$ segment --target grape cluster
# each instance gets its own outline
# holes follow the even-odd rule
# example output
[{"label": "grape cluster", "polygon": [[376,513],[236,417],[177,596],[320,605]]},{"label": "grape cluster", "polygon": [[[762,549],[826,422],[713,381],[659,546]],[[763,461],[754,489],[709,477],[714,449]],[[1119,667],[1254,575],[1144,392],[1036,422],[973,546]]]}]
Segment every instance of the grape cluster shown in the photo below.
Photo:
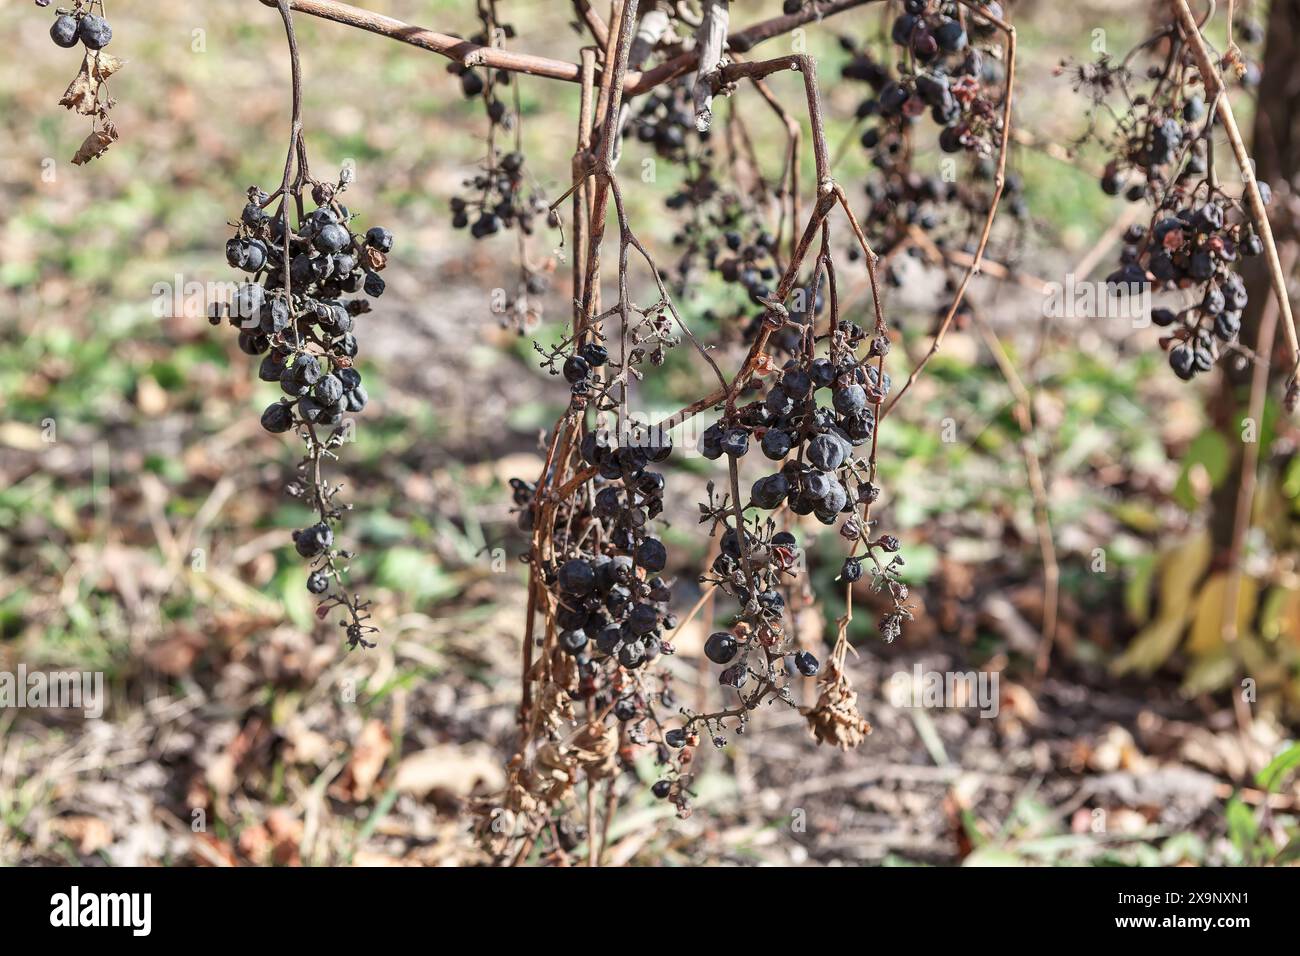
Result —
[{"label": "grape cluster", "polygon": [[[596,693],[599,662],[608,661],[631,671],[654,661],[663,651],[663,631],[675,628],[677,621],[669,610],[671,583],[660,576],[669,558],[661,540],[645,532],[645,523],[662,510],[663,474],[641,467],[628,470],[626,481],[608,482],[598,490],[592,513],[598,515],[612,535],[608,548],[597,555],[573,557],[559,565],[546,580],[558,589],[560,609],[557,614],[560,648],[576,658],[583,675],[577,696],[586,697]],[[625,447],[615,454],[597,456],[609,462],[605,471],[625,471],[617,459],[638,458]]]},{"label": "grape cluster", "polygon": [[[542,215],[553,226],[556,222],[540,189],[528,187],[520,130],[521,118],[517,88],[509,71],[467,66],[453,60],[446,68],[460,79],[462,93],[468,100],[480,99],[488,122],[486,153],[481,170],[463,180],[464,193],[450,198],[451,225],[456,229],[467,229],[475,240],[484,240],[507,230],[517,230],[519,241],[519,279],[508,299],[493,302],[493,310],[504,327],[513,327],[521,336],[538,325],[544,310],[542,297],[550,286],[549,270],[529,263],[524,238],[533,235],[537,218]],[[494,0],[477,4],[482,30],[471,37],[469,42],[479,46],[498,47],[516,36],[513,26],[498,22]],[[513,133],[514,148],[504,152],[498,145],[498,139]],[[514,104],[510,105],[498,95],[504,89],[514,90]]]},{"label": "grape cluster", "polygon": [[867,216],[871,220],[893,219],[905,225],[915,225],[928,232],[937,228],[944,220],[949,204],[958,201],[960,196],[956,183],[946,182],[938,176],[927,176],[909,170],[883,180],[871,179],[863,189],[871,203]]},{"label": "grape cluster", "polygon": [[529,193],[525,187],[523,170],[524,158],[520,152],[510,152],[498,158],[491,156],[488,168],[465,180],[464,185],[470,191],[464,196],[453,197],[450,203],[453,227],[459,229],[468,228],[474,239],[485,239],[500,232],[504,228],[517,228],[525,235],[533,234],[535,218],[548,212],[543,196],[535,192]]},{"label": "grape cluster", "polygon": [[[717,683],[743,692],[752,676],[761,688],[774,689],[778,697],[789,700],[787,675],[795,672],[804,677],[815,677],[821,668],[817,658],[806,650],[800,650],[788,639],[783,623],[786,604],[780,588],[789,584],[802,564],[803,554],[795,534],[787,530],[778,530],[774,521],[753,522],[753,530],[745,527],[743,544],[733,525],[726,528],[719,541],[719,552],[704,579],[734,597],[742,608],[728,630],[714,631],[704,644],[705,657],[722,668]],[[768,479],[759,479],[751,493],[751,505],[763,508],[761,487]]]},{"label": "grape cluster", "polygon": [[[1214,118],[1209,114],[1202,87],[1186,82],[1179,62],[1173,57],[1151,66],[1144,75],[1150,92],[1136,88],[1140,78],[1128,65],[1136,53],[1152,44],[1150,38],[1117,63],[1104,53],[1097,61],[1072,67],[1075,90],[1088,89],[1096,107],[1117,93],[1123,93],[1124,111],[1106,110],[1115,121],[1108,134],[1102,135],[1094,125],[1085,138],[1100,138],[1111,156],[1100,177],[1100,187],[1108,196],[1124,195],[1132,203],[1148,198],[1159,204],[1172,185],[1207,173],[1208,134]],[[1256,22],[1244,18],[1235,24],[1234,37],[1245,44],[1259,43],[1264,33]],[[1252,85],[1259,73],[1255,63],[1241,59],[1239,50],[1224,61],[1234,63],[1236,76],[1246,85]],[[1057,72],[1064,72],[1072,65],[1064,61]]]},{"label": "grape cluster", "polygon": [[[1141,98],[1133,113],[1124,115],[1108,147],[1112,154],[1105,166],[1099,184],[1103,192],[1111,196],[1123,195],[1130,203],[1150,198],[1158,202],[1168,189],[1172,179],[1183,181],[1207,173],[1206,130],[1197,128],[1206,117],[1206,107],[1201,94],[1174,89],[1160,99]],[[1110,70],[1103,61],[1088,75],[1091,86],[1104,88],[1123,72]]]},{"label": "grape cluster", "polygon": [[[529,195],[525,187],[525,157],[516,144],[516,149],[502,154],[496,145],[496,135],[518,130],[519,116],[497,94],[499,88],[511,86],[512,78],[508,71],[473,68],[453,61],[447,65],[448,72],[460,77],[462,92],[467,99],[481,99],[489,124],[487,154],[483,171],[465,180],[466,195],[453,197],[450,204],[452,226],[460,230],[468,227],[474,239],[485,239],[500,232],[504,228],[517,228],[526,235],[532,235],[534,216],[546,212],[546,205],[540,194]],[[480,7],[480,16],[484,22],[484,30],[470,38],[471,44],[487,46],[515,36],[514,28],[508,24],[496,24],[494,9]]]},{"label": "grape cluster", "polygon": [[[318,523],[293,533],[296,552],[312,561],[307,589],[353,611],[348,634],[350,644],[364,643],[363,606],[341,589],[328,595],[343,570],[337,562],[352,555],[335,549],[333,525],[344,510],[333,501],[338,490],[319,479],[320,458],[344,441],[343,416],[364,410],[369,396],[354,363],[359,349],[355,329],[357,318],[371,311],[370,299],[382,295],[386,286],[381,275],[394,240],[389,230],[375,226],[362,235],[352,231],[353,213],[338,200],[352,178],[346,169],[336,183],[311,182],[314,209],[304,213],[304,197],[289,187],[273,196],[253,186],[225,249],[227,264],[249,276],[236,289],[230,302],[216,305],[209,316],[214,326],[224,321],[238,329],[238,347],[247,354],[262,357],[258,375],[262,381],[278,384],[284,396],[264,409],[260,422],[268,432],[283,433],[296,429],[307,440],[309,455],[301,470],[312,472],[307,484],[294,482],[290,492],[306,499],[318,510]],[[327,439],[318,437],[317,428],[333,428]],[[266,211],[277,197],[281,201],[275,214]],[[297,209],[297,221],[290,226],[289,207]]]},{"label": "grape cluster", "polygon": [[[839,42],[851,56],[841,72],[844,79],[867,84],[873,92],[858,105],[857,119],[864,127],[859,140],[879,174],[868,179],[864,187],[870,207],[861,218],[873,247],[887,257],[900,246],[915,256],[913,232],[920,229],[941,250],[957,239],[973,255],[992,195],[984,185],[995,178],[1004,119],[1001,89],[1005,77],[993,28],[980,14],[950,2],[911,0],[890,24],[887,54],[843,36]],[[968,175],[925,175],[915,168],[918,122],[926,113],[938,129],[937,144],[942,152],[954,154],[969,167]],[[1016,178],[1006,177],[1003,194],[1016,221],[1026,219],[1029,213]],[[980,7],[988,15],[1001,18],[1001,10],[995,2]],[[886,280],[897,286],[899,277],[891,262],[886,268]],[[856,260],[861,253],[850,247],[850,258]]]},{"label": "grape cluster", "polygon": [[[903,566],[898,538],[884,533],[873,538],[856,511],[877,501],[880,494],[857,457],[857,450],[872,441],[876,426],[874,408],[884,401],[891,388],[890,376],[873,363],[888,350],[885,341],[873,339],[864,359],[855,359],[854,351],[865,335],[850,323],[836,323],[834,357],[811,357],[809,350],[785,363],[781,376],[760,400],[738,407],[702,433],[701,452],[705,457],[738,459],[750,453],[753,444],[764,458],[782,464],[774,471],[752,482],[748,506],[771,512],[787,506],[795,515],[810,515],[826,526],[841,522],[839,533],[857,548],[860,544],[876,568],[879,587],[889,589],[896,606],[879,624],[888,641],[895,639],[907,614],[903,606],[909,590],[897,577]],[[724,535],[713,568],[718,584],[738,599],[750,627],[759,635],[778,634],[782,602],[775,586],[782,572],[788,570],[793,539],[758,528],[741,542],[732,526]],[[849,557],[842,568],[841,579],[851,583],[864,576],[861,558]],[[828,406],[818,399],[829,390]]]},{"label": "grape cluster", "polygon": [[699,131],[696,127],[692,97],[692,84],[687,79],[667,85],[665,89],[649,93],[638,101],[637,111],[631,123],[623,127],[622,134],[625,138],[634,132],[637,140],[652,147],[658,156],[673,163],[683,164],[687,158],[688,144],[693,140],[707,142],[710,137],[709,130]]},{"label": "grape cluster", "polygon": [[[573,678],[566,693],[573,699],[586,700],[600,713],[612,713],[632,742],[647,743],[661,721],[654,708],[675,706],[667,675],[649,672],[654,661],[675,651],[667,636],[679,623],[670,609],[673,581],[663,576],[669,555],[661,539],[653,533],[652,523],[664,510],[665,475],[650,466],[667,460],[673,448],[670,436],[652,428],[629,429],[621,445],[603,429],[589,430],[578,443],[578,456],[597,472],[590,493],[569,498],[555,513],[549,531],[557,557],[543,568],[543,580],[554,598],[557,653],[567,659]],[[517,478],[511,481],[521,528],[531,531],[543,511],[533,483]],[[670,793],[681,811],[688,806],[685,788],[673,785]],[[665,750],[661,762],[670,761]]]},{"label": "grape cluster", "polygon": [[746,224],[737,217],[721,235],[707,244],[709,266],[725,281],[743,289],[752,303],[762,306],[773,293],[773,284],[778,277],[779,268],[775,258],[777,241],[773,234],[765,230],[759,231],[751,242],[745,242],[738,227]]},{"label": "grape cluster", "polygon": [[[1107,283],[1119,291],[1181,291],[1191,302],[1179,309],[1156,308],[1150,313],[1153,324],[1171,331],[1160,340],[1174,373],[1185,381],[1211,369],[1222,353],[1234,348],[1249,295],[1236,268],[1241,258],[1262,254],[1263,245],[1242,203],[1221,190],[1213,170],[1213,110],[1207,107],[1201,87],[1190,82],[1177,57],[1166,57],[1146,70],[1150,93],[1136,92],[1129,63],[1145,42],[1116,65],[1107,56],[1075,70],[1075,89],[1088,88],[1099,106],[1117,90],[1124,90],[1127,111],[1113,115],[1117,120],[1106,144],[1112,155],[1101,176],[1100,186],[1105,194],[1150,202],[1154,211],[1149,223],[1132,225],[1126,232],[1118,268],[1107,277]],[[1268,184],[1258,184],[1266,206],[1270,200]],[[1240,36],[1247,42],[1259,32],[1243,28]],[[1245,80],[1244,63],[1237,74]]]},{"label": "grape cluster", "polygon": [[[1217,195],[1197,206],[1165,211],[1150,229],[1139,224],[1127,230],[1120,268],[1108,277],[1108,283],[1141,288],[1153,280],[1160,289],[1192,290],[1194,298],[1192,305],[1177,311],[1167,308],[1152,309],[1151,318],[1155,325],[1173,330],[1166,340],[1170,367],[1185,381],[1212,368],[1220,353],[1220,347],[1235,342],[1241,326],[1241,315],[1249,300],[1242,276],[1232,270],[1240,256],[1256,256],[1263,252],[1262,242],[1248,221],[1227,222],[1237,207],[1228,197]],[[1267,184],[1260,183],[1261,191],[1267,195]]]},{"label": "grape cluster", "polygon": [[[938,144],[945,153],[972,152],[989,154],[1001,129],[1001,116],[985,86],[1001,82],[1000,64],[973,45],[954,1],[906,0],[903,12],[892,22],[890,37],[901,58],[897,73],[847,37],[840,41],[853,56],[842,72],[843,78],[868,83],[874,92],[858,106],[858,120],[878,120],[862,132],[861,143],[871,154],[873,165],[886,170],[903,161],[908,151],[908,127],[926,112],[940,129]],[[969,22],[976,39],[991,36],[991,30],[979,16],[971,16]],[[989,14],[1000,17],[998,4],[990,2],[983,6]]]},{"label": "grape cluster", "polygon": [[[104,49],[112,39],[113,32],[105,17],[89,12],[95,5],[78,3],[71,11],[59,8],[57,17],[50,29],[50,37],[56,45],[63,48],[71,48],[80,43],[88,50],[96,51]],[[47,0],[39,6],[49,5]]]},{"label": "grape cluster", "polygon": [[[690,78],[686,78],[644,98],[632,123],[622,129],[625,137],[635,130],[637,140],[650,145],[660,157],[684,169],[681,186],[670,193],[663,202],[670,211],[689,213],[671,241],[680,254],[672,274],[673,294],[688,298],[697,286],[694,270],[701,263],[726,282],[743,288],[751,303],[760,304],[770,295],[779,270],[776,259],[778,238],[762,227],[764,216],[761,207],[765,184],[756,182],[753,195],[724,186],[716,174],[714,149],[709,131],[695,128]],[[753,235],[752,242],[742,238]]]}]

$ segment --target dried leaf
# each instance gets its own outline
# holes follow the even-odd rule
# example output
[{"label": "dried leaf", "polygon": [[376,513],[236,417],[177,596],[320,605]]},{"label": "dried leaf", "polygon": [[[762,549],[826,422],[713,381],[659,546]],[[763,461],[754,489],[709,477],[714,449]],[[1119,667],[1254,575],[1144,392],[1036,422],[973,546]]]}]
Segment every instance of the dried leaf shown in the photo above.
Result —
[{"label": "dried leaf", "polygon": [[118,134],[114,125],[107,122],[104,127],[91,133],[84,141],[71,162],[77,165],[83,165],[94,159],[103,155],[112,143],[118,139]]},{"label": "dried leaf", "polygon": [[95,87],[83,62],[82,69],[69,85],[59,101],[59,105],[83,115],[93,115],[97,110]]},{"label": "dried leaf", "polygon": [[1160,574],[1160,602],[1163,610],[1184,609],[1190,604],[1198,584],[1209,566],[1211,557],[1211,543],[1209,533],[1203,530],[1193,535],[1162,556],[1162,568]]},{"label": "dried leaf", "polygon": [[[1186,650],[1191,654],[1203,657],[1215,656],[1224,645],[1223,629],[1224,603],[1226,597],[1227,577],[1225,572],[1217,572],[1210,577],[1201,588]],[[1254,616],[1258,600],[1258,586],[1250,576],[1242,575],[1239,582],[1238,593],[1236,631],[1239,636],[1247,631]]]},{"label": "dried leaf", "polygon": [[127,62],[102,50],[92,54],[89,58],[92,74],[97,81],[102,82],[106,80],[121,69]]},{"label": "dried leaf", "polygon": [[71,841],[77,844],[79,853],[85,857],[111,845],[113,841],[112,832],[109,824],[93,816],[71,816],[58,818],[51,821],[51,829]]},{"label": "dried leaf", "polygon": [[1233,683],[1238,671],[1238,663],[1234,655],[1225,647],[1215,654],[1199,655],[1185,673],[1180,690],[1185,696],[1192,697],[1202,694],[1218,692]]},{"label": "dried leaf", "polygon": [[446,744],[413,753],[403,758],[396,771],[394,785],[399,792],[412,794],[422,798],[434,790],[445,791],[461,797],[467,796],[478,786],[482,785],[491,790],[500,790],[506,785],[506,779],[499,760],[493,758],[489,748],[483,746]]},{"label": "dried leaf", "polygon": [[821,691],[816,707],[800,709],[808,722],[810,731],[819,744],[831,743],[843,750],[855,748],[872,732],[871,725],[862,717],[857,707],[857,695],[847,678],[833,660],[827,662],[827,670],[819,684]]},{"label": "dried leaf", "polygon": [[352,756],[343,774],[330,791],[336,798],[349,802],[361,802],[367,800],[392,750],[391,736],[386,726],[380,720],[371,720],[363,728],[353,750]]},{"label": "dried leaf", "polygon": [[205,636],[195,631],[183,630],[163,640],[149,645],[144,652],[144,660],[152,668],[164,674],[174,677],[187,673],[202,650],[207,646],[208,640]]},{"label": "dried leaf", "polygon": [[1111,664],[1112,673],[1118,676],[1131,672],[1148,675],[1156,671],[1166,660],[1178,645],[1186,626],[1186,613],[1178,613],[1173,616],[1163,617],[1141,631],[1130,643],[1123,654]]}]

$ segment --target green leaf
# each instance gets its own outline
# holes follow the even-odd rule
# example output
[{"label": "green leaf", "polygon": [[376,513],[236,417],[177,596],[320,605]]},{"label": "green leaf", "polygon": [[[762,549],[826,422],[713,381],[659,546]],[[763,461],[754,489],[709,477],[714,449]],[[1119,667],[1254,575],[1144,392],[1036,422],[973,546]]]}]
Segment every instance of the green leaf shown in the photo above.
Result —
[{"label": "green leaf", "polygon": [[397,547],[387,551],[379,563],[374,576],[377,585],[406,593],[418,601],[437,602],[458,593],[460,585],[454,577],[444,572],[432,556],[414,548]]},{"label": "green leaf", "polygon": [[1272,861],[1274,865],[1284,865],[1300,861],[1300,837],[1292,837],[1288,844],[1279,851],[1274,857]]},{"label": "green leaf", "polygon": [[1256,781],[1259,786],[1270,792],[1279,792],[1283,783],[1290,772],[1300,767],[1300,741],[1290,745],[1272,759],[1268,765],[1257,774]]},{"label": "green leaf", "polygon": [[1258,831],[1258,826],[1252,811],[1239,797],[1235,796],[1230,799],[1225,808],[1225,816],[1231,841],[1242,857],[1243,861],[1249,862],[1253,857]]},{"label": "green leaf", "polygon": [[1013,852],[1002,848],[991,846],[986,846],[975,850],[962,861],[963,867],[982,867],[986,866],[995,867],[1024,866],[1027,861]]},{"label": "green leaf", "polygon": [[938,564],[939,555],[937,549],[929,545],[917,543],[906,545],[902,551],[905,563],[899,574],[901,580],[911,585],[922,584],[934,574]]},{"label": "green leaf", "polygon": [[1127,584],[1125,591],[1126,605],[1130,619],[1141,626],[1149,620],[1151,611],[1151,590],[1158,564],[1158,554],[1144,555],[1133,562],[1133,574]]},{"label": "green leaf", "polygon": [[276,575],[271,588],[273,592],[278,593],[287,616],[295,626],[303,630],[310,631],[315,624],[315,601],[305,586],[306,574],[299,565],[295,564],[280,569]]},{"label": "green leaf", "polygon": [[1215,429],[1207,428],[1193,440],[1184,457],[1181,471],[1173,492],[1174,499],[1188,511],[1196,510],[1198,501],[1192,489],[1190,476],[1193,468],[1199,465],[1204,467],[1213,486],[1217,487],[1227,475],[1231,460],[1231,453],[1226,439]]},{"label": "green leaf", "polygon": [[1185,862],[1199,864],[1203,862],[1206,850],[1204,840],[1196,834],[1188,832],[1173,835],[1160,847],[1160,865],[1167,866],[1172,866]]}]

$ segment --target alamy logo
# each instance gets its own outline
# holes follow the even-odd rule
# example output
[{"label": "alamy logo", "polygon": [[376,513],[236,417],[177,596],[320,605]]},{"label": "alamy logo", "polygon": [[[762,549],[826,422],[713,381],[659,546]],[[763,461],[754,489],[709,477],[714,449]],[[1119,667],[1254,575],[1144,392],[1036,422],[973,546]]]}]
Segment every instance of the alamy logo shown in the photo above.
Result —
[{"label": "alamy logo", "polygon": [[1043,310],[1044,315],[1053,318],[1114,319],[1128,321],[1134,329],[1143,329],[1151,325],[1152,294],[1150,286],[1144,283],[1102,282],[1079,281],[1073,273],[1067,273],[1064,283],[1050,282],[1045,284]]},{"label": "alamy logo", "polygon": [[72,885],[70,893],[58,893],[51,897],[50,925],[56,927],[130,927],[135,937],[148,936],[151,931],[151,893],[81,893],[78,886]]},{"label": "alamy logo", "polygon": [[891,705],[900,708],[979,708],[981,717],[997,717],[1000,701],[998,672],[946,672],[924,671],[918,661],[911,672],[898,671],[889,679],[888,698]]},{"label": "alamy logo", "polygon": [[103,672],[48,672],[34,671],[29,673],[25,665],[20,664],[16,672],[0,671],[0,708],[81,709],[86,719],[97,719],[103,715]]}]

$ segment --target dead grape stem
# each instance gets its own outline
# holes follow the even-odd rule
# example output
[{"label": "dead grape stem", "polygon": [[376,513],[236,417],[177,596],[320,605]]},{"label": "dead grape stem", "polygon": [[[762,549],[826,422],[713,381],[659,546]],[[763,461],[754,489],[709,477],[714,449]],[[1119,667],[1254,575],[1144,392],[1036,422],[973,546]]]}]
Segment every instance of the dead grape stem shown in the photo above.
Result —
[{"label": "dead grape stem", "polygon": [[[575,83],[581,83],[581,67],[572,62],[485,46],[334,0],[258,0],[265,5],[276,6],[287,2],[292,10],[373,33],[442,55],[468,68],[483,67]],[[879,0],[833,0],[808,4],[797,13],[761,21],[728,36],[727,44],[733,51],[746,52],[758,44],[785,34],[798,27]],[[698,56],[690,51],[646,71],[629,71],[624,67],[621,85],[626,95],[637,95],[691,72],[698,64]],[[579,6],[599,45],[606,46],[603,24],[585,0],[579,0]],[[618,33],[605,28],[606,35]]]}]

